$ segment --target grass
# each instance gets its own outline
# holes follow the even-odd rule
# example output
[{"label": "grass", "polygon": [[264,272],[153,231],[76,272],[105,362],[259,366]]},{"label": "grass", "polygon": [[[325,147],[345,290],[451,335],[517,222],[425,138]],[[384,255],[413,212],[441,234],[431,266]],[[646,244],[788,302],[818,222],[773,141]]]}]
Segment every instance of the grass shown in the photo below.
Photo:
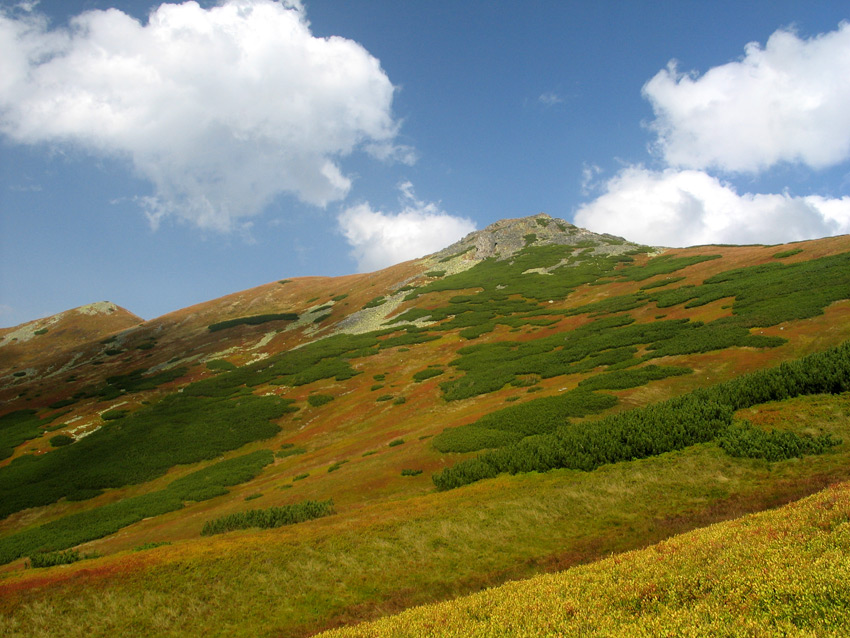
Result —
[{"label": "grass", "polygon": [[326,638],[376,638],[433,635],[433,628],[440,627],[439,635],[448,638],[497,636],[520,637],[551,635],[574,636],[658,636],[709,635],[720,636],[841,635],[850,634],[850,616],[845,605],[850,592],[850,564],[846,559],[846,544],[850,536],[850,484],[844,483],[776,511],[766,512],[673,538],[650,548],[562,572],[515,583],[439,605],[419,608],[365,625],[321,634]]}]

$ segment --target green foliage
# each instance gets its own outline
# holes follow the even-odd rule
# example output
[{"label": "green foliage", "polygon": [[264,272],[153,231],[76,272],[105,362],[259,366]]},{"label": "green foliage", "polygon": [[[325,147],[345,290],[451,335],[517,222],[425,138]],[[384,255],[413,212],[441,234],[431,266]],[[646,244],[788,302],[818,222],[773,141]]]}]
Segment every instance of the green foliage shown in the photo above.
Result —
[{"label": "green foliage", "polygon": [[664,254],[652,259],[643,266],[631,266],[619,271],[618,275],[630,281],[642,281],[654,276],[662,274],[667,274],[702,262],[721,258],[721,255],[700,255],[684,257],[679,257],[672,254]]},{"label": "green foliage", "polygon": [[141,483],[162,475],[171,467],[215,458],[226,451],[236,449],[250,442],[274,436],[281,428],[271,421],[291,412],[290,402],[273,397],[242,396],[231,399],[213,399],[183,394],[169,395],[157,403],[143,407],[123,419],[107,422],[98,430],[75,443],[39,457],[27,457],[0,469],[0,517],[31,507],[49,504],[64,496],[71,498],[77,493]]},{"label": "green foliage", "polygon": [[68,399],[64,399],[56,401],[47,406],[51,409],[58,409],[72,405],[77,401],[70,398]]},{"label": "green foliage", "polygon": [[256,528],[266,529],[295,524],[333,514],[334,510],[332,500],[326,501],[309,501],[278,507],[274,507],[262,510],[257,509],[225,516],[206,522],[202,528],[201,535],[206,536],[237,530]]},{"label": "green foliage", "polygon": [[649,365],[642,367],[609,372],[584,379],[579,383],[579,387],[587,390],[622,389],[641,386],[652,381],[674,376],[689,374],[693,372],[692,368],[668,366]]},{"label": "green foliage", "polygon": [[147,542],[133,548],[133,552],[143,551],[156,548],[158,547],[171,545],[171,542],[165,541],[158,541],[154,542]]},{"label": "green foliage", "polygon": [[[256,452],[220,462],[176,480],[160,491],[129,498],[93,509],[66,516],[46,524],[10,535],[0,539],[0,565],[36,551],[54,551],[64,549],[109,535],[140,520],[180,509],[185,501],[201,501],[228,493],[226,488],[255,478],[265,466],[272,462],[273,456],[269,450],[261,450]],[[44,458],[60,453],[56,451]]]},{"label": "green foliage", "polygon": [[537,235],[534,233],[530,233],[523,236],[525,246],[528,246],[537,242]]},{"label": "green foliage", "polygon": [[280,280],[276,283],[283,285],[290,283],[292,283],[292,281],[288,279],[283,279],[285,280]]},{"label": "green foliage", "polygon": [[443,453],[464,453],[493,448],[500,448],[517,442],[524,437],[521,433],[504,430],[492,429],[469,424],[463,426],[447,428],[433,439],[433,447]]},{"label": "green foliage", "polygon": [[212,371],[217,372],[226,372],[238,369],[236,365],[226,360],[222,359],[214,359],[206,362],[206,368]]},{"label": "green foliage", "polygon": [[544,228],[545,228],[549,225],[550,221],[549,219],[537,217],[535,220],[538,225]]},{"label": "green foliage", "polygon": [[363,306],[363,310],[364,309],[374,308],[382,305],[388,301],[384,296],[379,296],[374,298],[368,302]]},{"label": "green foliage", "polygon": [[334,463],[330,466],[328,468],[327,472],[330,473],[336,471],[341,468],[344,464],[349,462],[349,460],[348,459],[344,459]]},{"label": "green foliage", "polygon": [[444,276],[446,272],[445,270],[432,270],[434,271],[429,271],[425,273],[425,276],[435,278],[440,278]]},{"label": "green foliage", "polygon": [[639,288],[643,291],[661,287],[676,283],[685,279],[685,277],[674,277],[670,278],[666,278],[657,280],[644,285]]},{"label": "green foliage", "polygon": [[332,301],[337,302],[339,302],[343,300],[348,297],[348,296],[347,292],[346,294],[342,294],[332,297]]},{"label": "green foliage", "polygon": [[74,438],[68,435],[63,434],[59,434],[54,436],[49,439],[49,443],[53,448],[61,447],[72,444],[74,442]]},{"label": "green foliage", "polygon": [[379,384],[374,384],[370,387],[370,391],[376,391],[385,387],[384,384]]},{"label": "green foliage", "polygon": [[314,407],[318,407],[329,403],[335,399],[335,397],[331,395],[325,394],[312,394],[308,396],[307,400],[310,406]]},{"label": "green foliage", "polygon": [[101,414],[101,419],[105,421],[117,420],[126,417],[130,413],[128,410],[120,409],[113,409],[105,412]]},{"label": "green foliage", "polygon": [[808,454],[820,454],[841,443],[840,439],[834,439],[828,434],[815,437],[808,435],[799,435],[793,432],[773,430],[769,432],[756,428],[747,422],[735,421],[718,440],[718,444],[732,457],[762,458],[772,462],[801,457]]},{"label": "green foliage", "polygon": [[44,552],[33,553],[29,558],[31,568],[41,568],[74,563],[84,558],[77,550],[70,549],[66,551]]},{"label": "green foliage", "polygon": [[431,378],[444,374],[444,369],[437,367],[430,366],[423,370],[417,372],[413,374],[414,381],[418,383],[430,378]]},{"label": "green foliage", "polygon": [[[473,244],[459,253],[455,253],[442,258],[439,261],[439,263],[445,263],[457,257],[459,257],[476,248]],[[414,288],[411,285],[410,289]]]},{"label": "green foliage", "polygon": [[313,319],[313,323],[316,324],[322,323],[322,322],[331,317],[332,313],[328,312],[330,313],[323,314]]},{"label": "green foliage", "polygon": [[469,452],[487,448],[501,447],[517,442],[527,436],[550,432],[566,423],[568,417],[581,417],[611,408],[617,403],[617,399],[610,395],[597,394],[581,389],[549,397],[544,397],[506,408],[487,414],[471,424],[453,428],[448,428],[434,438],[433,444],[436,449],[442,452]]},{"label": "green foliage", "polygon": [[405,443],[404,439],[396,439],[388,443],[388,447],[395,447],[401,445]]},{"label": "green foliage", "polygon": [[245,502],[246,501],[254,500],[263,496],[263,494],[261,493],[252,493],[244,498]]},{"label": "green foliage", "polygon": [[32,409],[22,409],[3,415],[0,419],[0,460],[12,456],[16,447],[22,443],[40,435],[42,431],[41,429],[49,419],[45,421],[36,416],[36,411]]},{"label": "green foliage", "polygon": [[372,376],[375,381],[384,381],[386,377],[386,374],[376,374]]},{"label": "green foliage", "polygon": [[156,345],[156,341],[147,341],[137,345],[135,349],[144,351],[153,349]]},{"label": "green foliage", "polygon": [[274,455],[278,458],[286,458],[292,456],[303,454],[307,452],[306,448],[301,447],[297,447],[291,443],[286,443],[281,446],[281,449]]},{"label": "green foliage", "polygon": [[780,259],[784,259],[803,252],[803,248],[794,248],[796,249],[791,249],[773,254],[773,258]]},{"label": "green foliage", "polygon": [[41,329],[35,330],[33,334],[38,336],[43,335],[48,333],[49,329],[47,328],[43,328]]},{"label": "green foliage", "polygon": [[309,477],[309,473],[304,473],[297,475],[292,479],[294,481],[292,482],[297,481],[305,479]]},{"label": "green foliage", "polygon": [[580,426],[566,425],[546,434],[526,438],[515,444],[480,455],[434,475],[433,480],[439,489],[448,489],[507,472],[512,473],[567,468],[589,471],[604,464],[645,457],[680,449],[699,443],[717,440],[732,453],[745,456],[766,454],[768,458],[787,458],[791,455],[822,452],[835,443],[829,437],[807,438],[785,433],[760,433],[751,428],[732,425],[732,415],[737,409],[807,394],[840,393],[850,390],[850,341],[841,346],[769,369],[761,370],[663,402],[600,419]]},{"label": "green foliage", "polygon": [[835,301],[848,298],[850,286],[850,252],[812,260],[788,264],[775,262],[728,271],[707,279],[699,286],[686,287],[655,293],[652,297],[660,308],[687,302],[693,307],[726,297],[735,298],[732,307],[733,317],[722,321],[724,326],[736,326],[746,328],[772,326],[784,322],[809,318],[822,314],[825,307]]},{"label": "green foliage", "polygon": [[383,402],[392,400],[395,396],[390,394],[386,394],[380,396],[376,398],[376,402]]},{"label": "green foliage", "polygon": [[[522,375],[537,375],[542,378],[590,371],[601,366],[611,366],[633,361],[637,345],[648,344],[651,349],[703,324],[691,324],[686,320],[662,321],[636,325],[631,317],[621,315],[604,318],[582,326],[565,334],[561,333],[532,341],[522,342],[503,341],[466,347],[458,350],[459,358],[451,362],[452,366],[466,373],[463,377],[440,384],[446,400],[456,400],[498,390]],[[749,345],[773,344],[764,338],[732,332],[726,339]],[[694,344],[683,343],[667,349],[664,354],[687,350],[685,346]],[[712,346],[724,345],[719,339],[712,342]],[[663,356],[660,351],[653,356]]]},{"label": "green foliage", "polygon": [[406,398],[403,396],[399,396],[394,399],[392,403],[394,405],[401,405],[406,403]]},{"label": "green foliage", "polygon": [[401,470],[401,476],[417,476],[423,473],[423,469],[408,469],[406,468]]},{"label": "green foliage", "polygon": [[211,324],[208,327],[209,331],[214,332],[234,327],[240,325],[258,325],[274,321],[294,321],[298,319],[297,313],[278,313],[276,314],[267,314],[243,317],[228,320]]}]

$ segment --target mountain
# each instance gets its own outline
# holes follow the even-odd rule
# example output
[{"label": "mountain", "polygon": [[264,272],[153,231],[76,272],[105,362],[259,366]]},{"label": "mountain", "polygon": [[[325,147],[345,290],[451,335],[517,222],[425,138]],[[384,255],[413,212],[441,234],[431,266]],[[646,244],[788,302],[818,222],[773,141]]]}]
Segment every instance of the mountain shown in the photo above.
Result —
[{"label": "mountain", "polygon": [[693,529],[786,503],[850,478],[848,414],[850,313],[850,237],[835,237],[780,246],[702,246],[680,249],[642,246],[541,215],[495,223],[432,255],[368,274],[284,279],[146,321],[110,304],[96,304],[98,315],[74,310],[0,332],[0,624],[11,635],[199,635],[304,635],[642,547]]}]

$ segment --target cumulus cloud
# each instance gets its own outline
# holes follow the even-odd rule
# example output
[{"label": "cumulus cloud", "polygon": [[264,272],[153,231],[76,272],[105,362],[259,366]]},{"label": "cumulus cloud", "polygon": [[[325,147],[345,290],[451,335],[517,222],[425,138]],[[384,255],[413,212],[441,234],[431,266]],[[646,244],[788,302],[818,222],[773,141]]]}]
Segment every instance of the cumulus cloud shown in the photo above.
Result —
[{"label": "cumulus cloud", "polygon": [[398,128],[391,111],[394,88],[377,60],[357,43],[340,37],[314,38],[300,0],[228,0],[206,10],[195,2],[164,4],[153,10],[144,24],[118,10],[89,11],[75,17],[67,28],[52,28],[40,12],[0,11],[0,59],[4,60],[0,83],[0,132],[15,142],[27,144],[72,144],[103,156],[126,158],[154,187],[154,195],[141,200],[153,224],[166,217],[180,218],[203,228],[227,231],[242,225],[242,219],[257,214],[276,196],[287,191],[307,203],[323,206],[346,197],[352,182],[340,169],[339,159],[359,149],[379,158],[413,162],[412,150],[394,144]]},{"label": "cumulus cloud", "polygon": [[606,232],[651,245],[680,246],[714,243],[781,243],[850,232],[850,197],[831,199],[818,196],[794,197],[787,194],[739,194],[734,187],[702,171],[669,169],[660,172],[633,166],[622,170],[607,183],[605,193],[579,209],[575,216],[575,224],[597,232]]},{"label": "cumulus cloud", "polygon": [[799,38],[793,31],[782,29],[772,34],[763,48],[757,43],[749,43],[741,60],[712,68],[703,75],[679,73],[674,62],[654,76],[643,88],[644,95],[651,103],[657,119],[650,125],[658,134],[657,148],[669,165],[689,168],[714,169],[741,172],[758,172],[780,162],[799,162],[814,168],[823,168],[846,160],[850,153],[850,23],[842,23],[837,30],[808,39]]},{"label": "cumulus cloud", "polygon": [[449,245],[476,229],[474,222],[469,219],[451,215],[441,210],[437,204],[424,202],[417,199],[410,181],[399,184],[401,212],[392,213],[376,211],[367,203],[347,208],[338,216],[339,229],[353,249],[351,255],[357,260],[359,272],[369,272],[435,252]]}]

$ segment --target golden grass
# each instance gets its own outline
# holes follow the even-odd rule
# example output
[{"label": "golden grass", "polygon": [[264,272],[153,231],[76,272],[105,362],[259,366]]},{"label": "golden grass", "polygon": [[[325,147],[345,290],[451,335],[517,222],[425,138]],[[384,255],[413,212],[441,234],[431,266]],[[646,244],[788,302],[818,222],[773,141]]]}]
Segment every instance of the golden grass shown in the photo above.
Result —
[{"label": "golden grass", "polygon": [[626,636],[633,637],[681,636],[847,636],[850,628],[850,483],[842,483],[785,507],[681,535],[644,550],[626,553],[589,565],[509,584],[449,602],[421,607],[363,625],[322,633],[323,638],[450,637]]}]

